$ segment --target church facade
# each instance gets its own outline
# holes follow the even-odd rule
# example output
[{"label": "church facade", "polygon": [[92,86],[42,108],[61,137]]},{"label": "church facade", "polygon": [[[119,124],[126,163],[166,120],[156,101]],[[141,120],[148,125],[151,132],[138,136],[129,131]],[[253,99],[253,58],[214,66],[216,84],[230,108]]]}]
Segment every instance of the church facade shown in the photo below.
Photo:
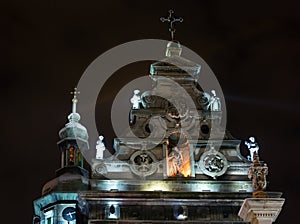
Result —
[{"label": "church facade", "polygon": [[[149,73],[154,85],[153,89],[143,92],[133,89],[133,97],[127,101],[132,104],[129,116],[130,130],[126,131],[126,135],[114,139],[114,154],[106,156],[106,148],[101,135],[96,145],[89,141],[88,131],[80,122],[80,116],[76,111],[78,101],[76,88],[74,92],[72,113],[68,117],[69,121],[59,133],[60,140],[57,144],[61,154],[61,168],[56,171],[56,177],[44,185],[41,197],[33,201],[35,215],[32,223],[51,224],[72,224],[129,223],[199,223],[203,224],[214,223],[272,223],[277,217],[284,202],[280,192],[264,192],[266,182],[267,166],[259,161],[258,148],[254,138],[248,142],[249,158],[245,158],[240,151],[240,146],[243,141],[235,138],[222,125],[222,104],[215,89],[208,92],[202,89],[198,82],[201,66],[181,56],[182,47],[179,42],[174,40],[174,22],[177,21],[170,12],[169,18],[163,20],[170,23],[171,40],[166,47],[166,59],[151,64]],[[91,164],[86,163],[83,153],[91,149],[96,149]],[[268,203],[267,209],[259,206]]]}]

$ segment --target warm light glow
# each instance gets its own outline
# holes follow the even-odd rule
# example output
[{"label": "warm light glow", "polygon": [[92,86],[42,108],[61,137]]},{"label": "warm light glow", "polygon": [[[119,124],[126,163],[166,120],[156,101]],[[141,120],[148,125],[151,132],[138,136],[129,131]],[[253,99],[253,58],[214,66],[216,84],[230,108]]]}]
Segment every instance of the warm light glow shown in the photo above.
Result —
[{"label": "warm light glow", "polygon": [[75,162],[75,158],[74,151],[75,149],[72,145],[69,149],[69,159],[71,163],[74,163]]},{"label": "warm light glow", "polygon": [[170,190],[168,186],[167,185],[163,183],[155,182],[156,183],[151,183],[151,185],[149,186],[144,188],[145,191],[168,191]]},{"label": "warm light glow", "polygon": [[191,176],[191,168],[190,155],[190,151],[188,141],[187,143],[181,146],[177,146],[168,150],[166,157],[167,157],[167,175],[170,177],[174,177],[178,176],[189,177]]},{"label": "warm light glow", "polygon": [[189,161],[182,166],[182,171],[181,172],[184,177],[190,177],[191,175],[191,168],[190,161]]}]

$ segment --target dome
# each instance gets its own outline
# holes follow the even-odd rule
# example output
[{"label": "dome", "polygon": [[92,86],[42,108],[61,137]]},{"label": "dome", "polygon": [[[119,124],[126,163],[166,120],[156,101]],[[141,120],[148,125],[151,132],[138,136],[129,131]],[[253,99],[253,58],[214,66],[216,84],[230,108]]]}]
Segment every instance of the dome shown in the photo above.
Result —
[{"label": "dome", "polygon": [[76,105],[78,101],[77,96],[77,94],[81,93],[78,90],[77,92],[77,87],[75,87],[73,92],[70,93],[74,95],[74,96],[72,100],[72,110],[71,114],[69,114],[68,118],[69,122],[65,125],[66,126],[59,131],[59,137],[62,139],[66,139],[64,138],[71,139],[80,139],[86,141],[88,140],[88,134],[87,130],[84,126],[79,123],[80,118],[81,118],[79,114],[76,111]]},{"label": "dome", "polygon": [[88,140],[88,133],[86,128],[78,122],[80,119],[80,115],[77,113],[71,113],[68,117],[69,121],[70,122],[66,124],[64,128],[62,128],[59,132],[59,136],[61,139],[68,138],[80,139],[84,140]]}]

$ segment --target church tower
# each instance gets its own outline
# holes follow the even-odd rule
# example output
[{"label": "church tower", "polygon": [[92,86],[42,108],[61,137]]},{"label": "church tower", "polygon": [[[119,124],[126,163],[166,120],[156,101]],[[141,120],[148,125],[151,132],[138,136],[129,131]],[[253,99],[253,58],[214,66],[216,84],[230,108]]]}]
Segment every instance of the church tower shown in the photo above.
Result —
[{"label": "church tower", "polygon": [[87,169],[85,169],[84,157],[82,156],[82,152],[89,149],[88,137],[88,133],[85,127],[79,123],[80,116],[76,111],[76,107],[78,102],[77,95],[79,93],[75,87],[73,94],[74,96],[72,100],[72,111],[68,117],[68,123],[59,132],[59,136],[61,140],[57,143],[61,154],[61,167],[56,172],[56,177],[52,180],[45,184],[42,190],[42,197],[34,201],[34,205],[35,215],[34,222],[44,224],[75,224],[76,222],[78,201],[78,196],[77,192],[80,190],[89,190],[89,173]]},{"label": "church tower", "polygon": [[64,128],[59,131],[59,136],[61,140],[57,143],[61,152],[61,168],[57,172],[58,175],[62,173],[68,172],[77,173],[82,175],[88,178],[88,172],[84,168],[84,158],[82,152],[89,149],[88,137],[88,133],[85,127],[79,123],[80,115],[76,111],[77,101],[78,103],[77,95],[79,93],[75,87],[73,94],[74,96],[72,100],[72,113],[68,117],[69,122],[65,126]]},{"label": "church tower", "polygon": [[[58,144],[61,155],[61,168],[56,171],[56,177],[44,186],[41,198],[34,201],[36,223],[49,224],[158,223],[242,224],[246,223],[259,224],[271,224],[276,219],[284,202],[280,192],[266,191],[266,177],[268,170],[267,165],[258,158],[258,146],[253,137],[247,142],[234,138],[222,123],[224,103],[218,96],[219,92],[215,89],[203,89],[198,81],[203,72],[202,65],[181,56],[183,49],[179,41],[175,40],[175,22],[182,22],[183,18],[174,18],[173,11],[169,11],[169,16],[160,20],[169,23],[171,38],[166,46],[165,59],[151,64],[149,74],[154,85],[152,89],[142,92],[137,89],[132,89],[133,95],[128,101],[131,105],[128,122],[130,126],[123,136],[114,139],[114,154],[110,155],[103,153],[106,148],[101,135],[96,143],[90,143],[95,150],[94,157],[90,163],[90,174],[84,166],[83,152],[89,149],[88,134],[86,128],[79,123],[80,116],[76,111],[78,91],[74,91],[72,112],[68,117],[69,121],[59,133],[60,140]],[[248,160],[240,152],[242,143],[247,145],[250,153]]]}]

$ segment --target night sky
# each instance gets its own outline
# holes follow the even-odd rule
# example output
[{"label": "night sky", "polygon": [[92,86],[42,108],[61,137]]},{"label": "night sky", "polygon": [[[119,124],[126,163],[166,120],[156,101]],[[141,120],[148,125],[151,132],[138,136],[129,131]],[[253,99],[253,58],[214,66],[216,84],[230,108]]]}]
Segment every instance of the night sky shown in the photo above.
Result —
[{"label": "night sky", "polygon": [[[2,167],[1,171],[2,207],[1,223],[31,223],[33,212],[33,201],[41,195],[42,186],[54,177],[56,169],[60,168],[60,155],[56,143],[59,139],[58,132],[67,122],[67,116],[71,110],[71,97],[70,92],[90,63],[104,52],[118,45],[129,41],[141,39],[169,39],[168,26],[160,22],[159,18],[167,15],[168,9],[173,9],[176,15],[183,17],[184,21],[176,27],[176,39],[197,53],[206,61],[217,77],[224,93],[227,107],[227,128],[235,138],[244,140],[253,135],[257,138],[260,148],[260,158],[269,165],[268,190],[282,192],[286,202],[276,223],[295,223],[299,205],[299,156],[300,123],[299,86],[300,82],[299,67],[300,50],[299,31],[299,6],[293,2],[253,1],[182,1],[178,4],[174,1],[63,1],[33,1],[3,2],[0,22],[2,27],[1,42],[1,112],[2,126],[1,155]],[[140,75],[147,75],[149,71],[149,63],[138,63],[120,70],[107,82],[99,96],[96,113],[97,127],[106,137],[107,147],[111,148],[114,134],[110,122],[110,111],[112,102],[121,87]]]}]

